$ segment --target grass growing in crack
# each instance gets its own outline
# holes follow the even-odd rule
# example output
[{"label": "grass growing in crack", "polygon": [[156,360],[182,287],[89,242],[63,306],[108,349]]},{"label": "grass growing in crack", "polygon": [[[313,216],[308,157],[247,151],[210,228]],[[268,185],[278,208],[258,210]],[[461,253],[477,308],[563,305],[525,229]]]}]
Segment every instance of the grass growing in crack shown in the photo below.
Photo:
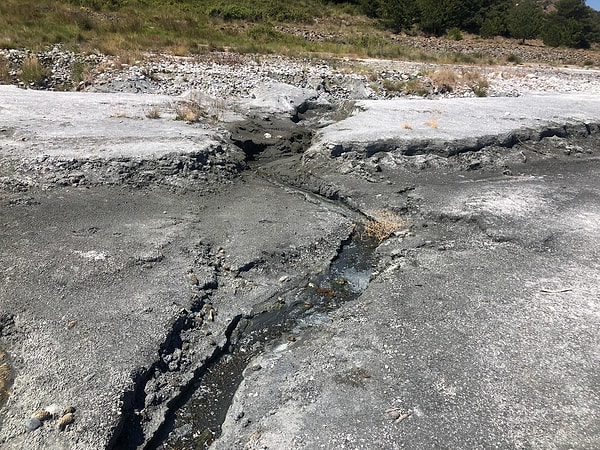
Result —
[{"label": "grass growing in crack", "polygon": [[8,396],[8,390],[11,376],[10,372],[10,368],[7,362],[5,362],[5,355],[0,348],[0,405],[1,407]]},{"label": "grass growing in crack", "polygon": [[381,210],[376,212],[373,217],[365,221],[363,231],[363,236],[367,238],[374,239],[380,244],[394,233],[405,228],[405,223],[402,218],[390,211]]}]

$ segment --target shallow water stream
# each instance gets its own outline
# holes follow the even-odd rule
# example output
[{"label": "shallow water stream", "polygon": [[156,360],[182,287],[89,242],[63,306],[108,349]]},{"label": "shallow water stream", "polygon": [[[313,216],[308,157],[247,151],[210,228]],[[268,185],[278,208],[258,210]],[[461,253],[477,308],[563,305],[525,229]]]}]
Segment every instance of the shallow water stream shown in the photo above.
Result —
[{"label": "shallow water stream", "polygon": [[368,286],[374,260],[375,240],[365,237],[358,225],[356,230],[342,246],[336,258],[325,273],[317,274],[307,283],[279,293],[264,303],[272,306],[249,317],[242,318],[232,334],[227,351],[209,365],[181,406],[164,425],[162,431],[147,447],[153,449],[188,448],[207,448],[220,434],[221,428],[234,395],[242,380],[244,370],[259,370],[256,366],[248,367],[253,358],[263,352],[278,351],[297,339],[305,329],[330,321],[328,313],[345,302],[357,299]]}]

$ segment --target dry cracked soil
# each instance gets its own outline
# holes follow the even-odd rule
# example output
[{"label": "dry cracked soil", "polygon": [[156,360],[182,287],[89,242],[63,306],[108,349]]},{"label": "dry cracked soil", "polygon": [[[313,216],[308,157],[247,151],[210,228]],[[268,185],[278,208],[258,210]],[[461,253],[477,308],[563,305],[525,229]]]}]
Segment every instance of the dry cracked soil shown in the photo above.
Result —
[{"label": "dry cracked soil", "polygon": [[[252,96],[222,105],[219,119],[175,120],[182,98],[147,94],[41,92],[0,85],[0,447],[8,449],[239,449],[600,448],[600,296],[598,292],[600,212],[600,114],[597,93],[528,95],[522,97],[332,101],[309,89],[274,83],[256,90]],[[150,119],[146,112],[159,106],[163,117]]]}]

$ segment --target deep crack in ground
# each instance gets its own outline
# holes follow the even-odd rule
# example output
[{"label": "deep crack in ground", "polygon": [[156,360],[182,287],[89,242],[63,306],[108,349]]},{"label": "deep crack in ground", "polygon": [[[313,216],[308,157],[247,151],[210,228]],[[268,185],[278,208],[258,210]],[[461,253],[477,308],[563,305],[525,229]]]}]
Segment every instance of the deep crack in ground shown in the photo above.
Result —
[{"label": "deep crack in ground", "polygon": [[[357,299],[368,285],[374,261],[375,240],[364,235],[358,226],[354,233],[342,246],[327,272],[310,276],[308,282],[279,293],[264,302],[264,310],[242,318],[233,333],[225,351],[209,362],[196,379],[194,386],[186,393],[156,436],[146,448],[152,449],[185,448],[206,448],[220,435],[221,427],[233,397],[251,360],[259,354],[280,344],[291,343],[301,339],[303,330],[327,321],[327,312],[335,309],[345,302]],[[260,370],[260,367],[252,367],[248,370]]]},{"label": "deep crack in ground", "polygon": [[[123,420],[108,447],[118,449],[165,449],[191,445],[195,448],[208,447],[220,434],[222,424],[248,364],[253,358],[289,334],[289,338],[295,340],[298,331],[327,320],[327,312],[339,307],[342,303],[358,298],[368,285],[374,261],[374,251],[378,242],[363,232],[362,223],[355,223],[354,233],[341,245],[327,272],[309,275],[298,285],[275,294],[256,307],[254,312],[247,316],[235,316],[228,326],[224,346],[215,346],[213,354],[195,369],[184,386],[178,386],[178,392],[156,405],[148,404],[149,385],[160,385],[160,379],[171,370],[166,362],[175,353],[183,353],[181,333],[185,332],[197,333],[195,319],[207,320],[205,308],[211,305],[211,289],[218,289],[218,284],[203,287],[210,289],[197,293],[191,311],[181,311],[160,351],[161,358],[147,370],[137,375],[136,390],[125,395],[123,402]],[[303,123],[304,117],[317,118],[319,113],[312,111],[307,114],[308,108],[302,104],[291,118],[250,119],[232,127],[231,141],[243,151],[250,168],[260,168],[259,164],[279,161],[304,151],[310,144],[314,131]],[[355,220],[363,216],[342,202],[309,192],[283,182],[270,179],[279,189],[297,192],[325,208]],[[162,417],[149,428],[145,422],[152,421],[151,415],[157,413]],[[160,398],[160,389],[154,394]]]}]

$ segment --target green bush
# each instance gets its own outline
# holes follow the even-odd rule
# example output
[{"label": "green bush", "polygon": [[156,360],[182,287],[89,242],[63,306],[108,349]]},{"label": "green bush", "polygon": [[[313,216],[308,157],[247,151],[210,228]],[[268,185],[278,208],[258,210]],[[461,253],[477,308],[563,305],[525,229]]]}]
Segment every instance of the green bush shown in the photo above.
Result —
[{"label": "green bush", "polygon": [[284,35],[271,27],[273,26],[266,24],[257,24],[248,29],[247,33],[249,37],[255,40],[262,41],[271,41],[284,38]]},{"label": "green bush", "polygon": [[522,62],[522,58],[519,56],[515,54],[511,54],[507,56],[506,61],[510,63],[517,64],[521,64]]},{"label": "green bush", "polygon": [[208,17],[220,18],[226,21],[238,20],[259,21],[263,19],[263,16],[261,12],[251,9],[241,5],[233,4],[217,6],[208,8]]},{"label": "green bush", "polygon": [[459,28],[455,27],[454,27],[449,30],[447,34],[447,38],[452,40],[459,41],[463,39],[463,36]]}]

